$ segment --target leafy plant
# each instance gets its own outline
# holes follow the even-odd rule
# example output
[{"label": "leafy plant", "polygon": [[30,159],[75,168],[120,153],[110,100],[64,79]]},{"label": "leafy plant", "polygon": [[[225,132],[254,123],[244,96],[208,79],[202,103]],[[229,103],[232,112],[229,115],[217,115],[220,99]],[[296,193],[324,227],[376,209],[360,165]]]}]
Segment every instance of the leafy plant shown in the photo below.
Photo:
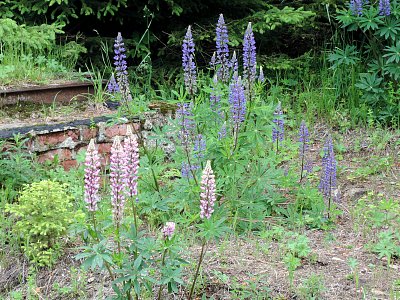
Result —
[{"label": "leafy plant", "polygon": [[24,187],[16,203],[6,205],[6,211],[11,213],[16,218],[16,222],[13,231],[21,238],[22,244],[22,248],[31,261],[39,266],[48,266],[53,264],[56,260],[60,253],[61,239],[66,232],[68,227],[73,221],[82,217],[82,213],[71,210],[72,206],[71,200],[71,196],[65,192],[66,186],[52,181],[44,180]]}]

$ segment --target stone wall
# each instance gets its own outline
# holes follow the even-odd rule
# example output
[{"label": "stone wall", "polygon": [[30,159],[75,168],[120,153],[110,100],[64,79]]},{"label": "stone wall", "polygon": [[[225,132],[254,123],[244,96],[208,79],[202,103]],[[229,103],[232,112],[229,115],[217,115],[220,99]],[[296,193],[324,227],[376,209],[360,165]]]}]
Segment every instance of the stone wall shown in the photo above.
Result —
[{"label": "stone wall", "polygon": [[[118,124],[110,124],[111,119],[105,117],[101,117],[90,120],[81,120],[67,123],[35,126],[28,126],[0,131],[0,138],[7,139],[11,139],[14,134],[21,134],[28,139],[26,145],[28,151],[37,155],[38,161],[42,163],[48,161],[58,160],[63,167],[67,170],[77,165],[77,156],[79,152],[85,150],[91,139],[95,139],[103,166],[109,162],[110,151],[113,141],[116,136],[125,136],[128,124],[132,125],[135,132],[139,133],[143,138],[145,143],[152,144],[147,138],[153,134],[153,127],[162,127],[167,123],[171,113],[162,113],[159,111],[152,111],[145,113],[141,121],[137,118],[129,121],[124,118],[118,120]],[[172,143],[166,143],[159,145],[169,154],[175,150]]]}]

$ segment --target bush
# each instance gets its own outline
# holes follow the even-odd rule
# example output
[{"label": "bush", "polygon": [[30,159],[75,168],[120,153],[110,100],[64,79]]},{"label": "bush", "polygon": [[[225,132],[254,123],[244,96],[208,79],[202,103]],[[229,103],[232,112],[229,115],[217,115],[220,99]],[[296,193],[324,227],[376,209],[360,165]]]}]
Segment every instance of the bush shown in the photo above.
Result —
[{"label": "bush", "polygon": [[39,266],[48,266],[53,264],[59,255],[60,245],[60,239],[66,232],[68,225],[72,223],[74,219],[82,217],[82,213],[72,211],[72,197],[65,192],[66,186],[57,182],[46,180],[26,185],[25,185],[21,193],[17,203],[7,205],[6,210],[14,215],[18,219],[13,229],[16,235],[20,237],[23,242],[22,249],[31,261]]}]

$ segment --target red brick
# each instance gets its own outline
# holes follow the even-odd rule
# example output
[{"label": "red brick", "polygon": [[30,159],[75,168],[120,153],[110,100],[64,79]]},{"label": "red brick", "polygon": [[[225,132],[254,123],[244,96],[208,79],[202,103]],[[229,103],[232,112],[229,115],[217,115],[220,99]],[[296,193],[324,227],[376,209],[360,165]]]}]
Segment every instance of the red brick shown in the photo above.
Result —
[{"label": "red brick", "polygon": [[61,164],[66,171],[68,171],[72,168],[76,167],[77,165],[77,161],[73,159],[69,159],[71,160],[66,160],[61,162]]},{"label": "red brick", "polygon": [[121,136],[126,134],[127,125],[125,124],[121,124],[123,125],[114,125],[105,128],[105,136],[110,139],[116,136]]},{"label": "red brick", "polygon": [[60,162],[72,159],[72,151],[68,149],[56,149],[54,150],[50,150],[46,152],[42,153],[38,155],[38,159],[39,163],[42,163],[49,160],[53,160],[56,155],[58,155],[58,159]]},{"label": "red brick", "polygon": [[81,140],[90,142],[89,141],[93,138],[95,138],[98,134],[98,128],[86,128],[81,131]]},{"label": "red brick", "polygon": [[40,147],[46,146],[53,147],[61,143],[69,137],[71,137],[74,142],[78,141],[79,137],[79,130],[70,130],[66,131],[62,131],[60,132],[49,133],[37,136],[36,141]]},{"label": "red brick", "polygon": [[102,166],[104,166],[108,164],[109,162],[110,155],[112,144],[113,143],[100,143],[102,144],[98,144],[98,148],[97,148],[100,155],[100,161]]},{"label": "red brick", "polygon": [[111,152],[112,143],[101,143],[97,145],[97,147],[99,154],[106,154]]}]

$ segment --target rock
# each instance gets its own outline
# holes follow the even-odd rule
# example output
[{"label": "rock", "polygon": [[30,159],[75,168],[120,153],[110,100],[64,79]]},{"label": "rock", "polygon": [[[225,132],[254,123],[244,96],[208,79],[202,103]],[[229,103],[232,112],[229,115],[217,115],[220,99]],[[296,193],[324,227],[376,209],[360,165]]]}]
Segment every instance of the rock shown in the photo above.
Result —
[{"label": "rock", "polygon": [[348,199],[352,201],[355,201],[359,199],[363,196],[367,194],[368,190],[364,188],[354,187],[356,188],[351,188],[345,193],[344,198]]}]

